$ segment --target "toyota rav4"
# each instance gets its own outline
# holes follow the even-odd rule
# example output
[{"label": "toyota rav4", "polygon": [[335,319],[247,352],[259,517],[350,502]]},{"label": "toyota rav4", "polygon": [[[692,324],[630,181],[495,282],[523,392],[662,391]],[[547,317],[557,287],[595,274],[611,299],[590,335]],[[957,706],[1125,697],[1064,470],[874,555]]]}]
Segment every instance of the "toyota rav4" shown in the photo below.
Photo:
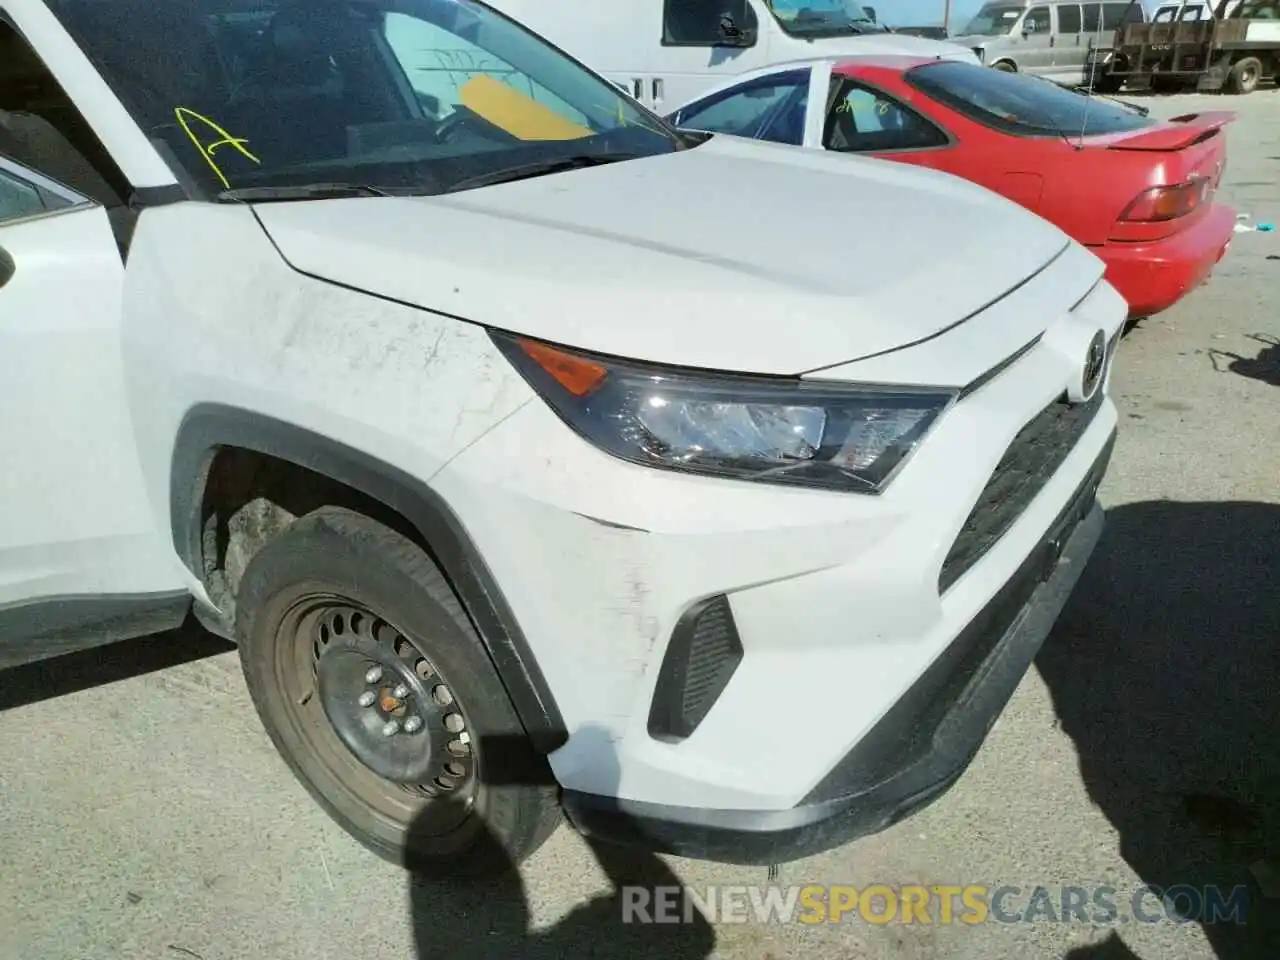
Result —
[{"label": "toyota rav4", "polygon": [[278,751],[317,801],[365,845],[398,863],[481,865],[481,848],[523,859],[566,817],[580,830],[611,840],[722,861],[779,863],[881,828],[935,798],[961,774],[1027,669],[1095,544],[1103,517],[1095,499],[1118,419],[1108,393],[1110,359],[1127,310],[1093,255],[1017,205],[945,174],[725,137],[682,135],[569,56],[474,0],[0,0],[0,529],[0,648],[6,664],[174,627],[190,615],[237,644],[250,694]]}]

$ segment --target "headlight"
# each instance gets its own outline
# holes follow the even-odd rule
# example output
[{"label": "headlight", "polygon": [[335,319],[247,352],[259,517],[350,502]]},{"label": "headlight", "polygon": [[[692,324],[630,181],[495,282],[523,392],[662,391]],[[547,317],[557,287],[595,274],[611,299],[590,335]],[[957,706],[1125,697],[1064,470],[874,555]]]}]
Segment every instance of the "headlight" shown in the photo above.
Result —
[{"label": "headlight", "polygon": [[881,491],[956,395],[955,389],[885,388],[776,377],[732,375],[658,367],[579,352],[494,332],[495,344],[566,423],[595,446],[619,458],[647,466],[754,481],[870,493]]}]

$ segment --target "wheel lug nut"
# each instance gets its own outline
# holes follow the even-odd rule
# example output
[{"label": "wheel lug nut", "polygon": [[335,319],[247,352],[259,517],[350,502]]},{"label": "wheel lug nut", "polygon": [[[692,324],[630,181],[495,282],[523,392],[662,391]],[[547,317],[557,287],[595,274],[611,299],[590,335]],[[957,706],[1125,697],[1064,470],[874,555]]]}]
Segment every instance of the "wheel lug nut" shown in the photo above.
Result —
[{"label": "wheel lug nut", "polygon": [[410,692],[406,684],[401,683],[394,688],[393,695],[398,699],[403,699],[407,697]]},{"label": "wheel lug nut", "polygon": [[389,737],[393,736],[400,731],[400,725],[398,721],[391,720],[384,724],[381,731],[384,737]]},{"label": "wheel lug nut", "polygon": [[376,695],[371,691],[366,691],[360,695],[358,702],[360,706],[366,708],[372,706],[376,700]]},{"label": "wheel lug nut", "polygon": [[419,716],[410,716],[404,723],[403,729],[407,733],[414,733],[421,729],[423,722]]},{"label": "wheel lug nut", "polygon": [[368,669],[365,675],[366,683],[371,684],[376,683],[381,679],[383,672],[381,666],[375,665]]}]

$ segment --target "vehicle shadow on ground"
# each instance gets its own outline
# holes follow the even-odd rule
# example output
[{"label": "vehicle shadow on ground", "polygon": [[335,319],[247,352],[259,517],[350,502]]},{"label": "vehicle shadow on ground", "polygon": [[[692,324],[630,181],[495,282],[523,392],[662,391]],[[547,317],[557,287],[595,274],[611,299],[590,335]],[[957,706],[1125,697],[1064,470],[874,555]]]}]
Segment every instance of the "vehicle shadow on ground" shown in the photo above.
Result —
[{"label": "vehicle shadow on ground", "polygon": [[1215,349],[1210,351],[1210,358],[1218,372],[1228,371],[1275,386],[1280,386],[1280,340],[1275,337],[1262,334],[1252,334],[1247,337],[1263,345],[1256,357],[1250,358]]},{"label": "vehicle shadow on ground", "polygon": [[[461,879],[436,872],[410,874],[408,894],[417,960],[451,957],[479,960],[598,958],[673,960],[702,960],[713,955],[716,938],[712,926],[696,911],[683,922],[656,924],[623,921],[636,913],[626,909],[628,889],[644,888],[646,900],[656,888],[681,886],[681,880],[662,859],[652,853],[602,843],[588,837],[586,842],[613,889],[576,907],[566,916],[547,927],[531,930],[532,913],[523,879],[492,834],[484,832],[480,853],[504,862],[505,870],[495,879]],[[603,731],[592,729],[577,734],[601,740],[605,782],[616,784],[620,778],[611,742]],[[480,743],[480,756],[493,755],[493,743]]]},{"label": "vehicle shadow on ground", "polygon": [[[1192,893],[1216,884],[1224,901],[1243,885],[1245,923],[1201,921],[1204,931],[1220,960],[1280,957],[1280,899],[1266,898],[1259,864],[1280,865],[1280,505],[1249,502],[1219,503],[1140,502],[1110,509],[1106,534],[1036,665],[1050,689],[1060,724],[1075,743],[1087,792],[1118,831],[1121,853],[1143,882],[1167,892],[1183,912],[1192,905]],[[1069,960],[1132,957],[1120,927],[1103,945],[1071,951]],[[1121,913],[1132,903],[1122,889],[1115,898]],[[1141,908],[1148,916],[1160,907],[1148,899]]]},{"label": "vehicle shadow on ground", "polygon": [[0,668],[0,712],[34,703],[70,695],[103,685],[149,674],[235,650],[234,645],[208,632],[192,617],[177,629],[99,646],[17,666]]}]

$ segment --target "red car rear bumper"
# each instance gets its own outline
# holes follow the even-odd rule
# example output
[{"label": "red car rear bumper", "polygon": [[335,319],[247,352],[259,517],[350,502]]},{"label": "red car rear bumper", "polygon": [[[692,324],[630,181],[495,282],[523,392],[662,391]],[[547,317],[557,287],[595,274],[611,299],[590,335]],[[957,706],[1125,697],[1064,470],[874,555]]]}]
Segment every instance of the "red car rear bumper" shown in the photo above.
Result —
[{"label": "red car rear bumper", "polygon": [[1167,309],[1208,278],[1225,253],[1234,233],[1235,213],[1231,207],[1215,204],[1194,226],[1161,240],[1148,243],[1111,242],[1089,248],[1106,262],[1106,277],[1130,305],[1130,318],[1147,317]]}]

